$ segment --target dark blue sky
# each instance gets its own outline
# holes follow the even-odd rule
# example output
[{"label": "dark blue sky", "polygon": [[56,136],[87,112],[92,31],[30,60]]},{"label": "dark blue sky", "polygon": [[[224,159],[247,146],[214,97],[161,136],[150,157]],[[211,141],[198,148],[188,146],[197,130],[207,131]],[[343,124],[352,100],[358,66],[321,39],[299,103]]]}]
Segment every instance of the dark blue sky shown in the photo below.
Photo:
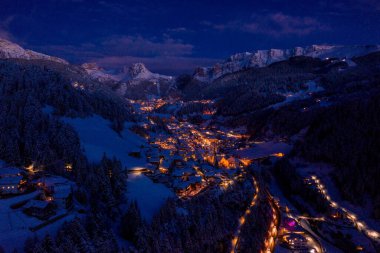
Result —
[{"label": "dark blue sky", "polygon": [[71,63],[80,63],[94,61],[107,68],[117,68],[136,62],[143,62],[154,71],[176,74],[183,71],[189,71],[200,65],[209,65],[234,53],[269,48],[284,48],[317,44],[380,44],[380,0],[317,0],[313,1],[303,0],[293,0],[289,1],[273,0],[258,1],[250,0],[217,1],[213,0],[154,0],[150,1],[136,0],[102,0],[0,0],[0,36],[18,43],[27,48],[68,59]]}]

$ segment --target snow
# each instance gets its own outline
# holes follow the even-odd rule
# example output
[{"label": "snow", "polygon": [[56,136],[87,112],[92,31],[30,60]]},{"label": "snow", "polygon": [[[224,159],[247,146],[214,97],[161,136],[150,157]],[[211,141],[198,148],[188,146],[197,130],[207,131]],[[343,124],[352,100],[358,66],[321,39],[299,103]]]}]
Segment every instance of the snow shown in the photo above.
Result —
[{"label": "snow", "polygon": [[63,118],[64,122],[68,123],[75,129],[79,136],[87,158],[92,162],[100,162],[104,153],[110,157],[114,157],[121,161],[123,166],[129,169],[138,166],[144,166],[145,164],[144,160],[131,157],[128,154],[133,151],[140,149],[140,146],[146,144],[145,140],[139,136],[128,130],[128,126],[132,123],[126,123],[123,131],[120,136],[110,127],[111,122],[97,115],[84,118]]},{"label": "snow", "polygon": [[312,175],[316,175],[326,187],[328,193],[333,201],[337,202],[340,207],[350,211],[351,212],[356,214],[360,220],[364,221],[368,226],[368,227],[377,231],[380,231],[380,221],[376,220],[371,217],[371,212],[367,212],[370,207],[366,206],[358,206],[351,203],[343,199],[331,176],[331,172],[335,169],[333,167],[327,164],[321,163],[307,163],[302,160],[295,159],[294,161],[304,163],[304,166],[298,170],[300,174],[306,177]]},{"label": "snow", "polygon": [[168,188],[162,184],[155,183],[143,174],[139,173],[133,173],[129,174],[128,181],[127,198],[130,200],[136,200],[140,209],[143,218],[149,222],[152,220],[153,216],[160,208],[164,204],[167,199],[175,196],[173,192]]},{"label": "snow", "polygon": [[[120,136],[110,128],[110,122],[95,114],[94,116],[85,118],[63,118],[64,121],[74,127],[78,134],[88,159],[93,162],[99,162],[105,152],[109,156],[113,156],[120,160],[124,166],[131,170],[146,167],[145,156],[141,159],[130,157],[128,153],[136,150],[140,150],[140,146],[146,144],[145,140],[127,129],[130,123],[126,123],[123,131]],[[158,211],[167,198],[176,196],[171,190],[162,184],[155,183],[144,175],[137,172],[129,174],[127,190],[127,200],[135,199],[139,205],[142,215],[146,220],[150,221],[155,213]]]},{"label": "snow", "polygon": [[243,158],[246,158],[251,159],[265,157],[278,153],[282,153],[286,154],[290,152],[292,147],[288,144],[283,142],[275,142],[271,141],[269,142],[263,142],[255,144],[253,147],[242,149],[235,151],[236,152],[234,153]]},{"label": "snow", "polygon": [[43,222],[36,218],[27,216],[22,212],[22,208],[18,209],[11,209],[10,205],[11,206],[22,201],[35,198],[40,192],[36,190],[35,192],[11,198],[7,199],[0,199],[0,245],[2,246],[6,253],[11,252],[16,248],[19,252],[23,252],[23,248],[25,240],[29,237],[33,237],[35,235],[41,238],[48,233],[55,234],[59,228],[65,221],[69,221],[75,218],[77,215],[76,213],[70,214],[59,220],[47,226],[40,229],[35,232],[33,232],[28,228],[36,226]]},{"label": "snow", "polygon": [[0,178],[1,176],[12,175],[16,175],[22,172],[22,170],[18,168],[12,167],[5,168],[7,167],[3,168],[0,168]]},{"label": "snow", "polygon": [[111,74],[106,71],[100,67],[95,63],[82,63],[82,68],[94,79],[102,82],[107,81],[129,81],[133,80],[138,81],[146,80],[153,81],[158,81],[161,79],[168,80],[172,80],[172,77],[150,72],[143,63],[136,63],[129,67],[130,68],[124,67],[124,71],[116,74]]},{"label": "snow", "polygon": [[146,80],[157,79],[155,80],[162,79],[172,79],[172,77],[170,76],[166,76],[154,73],[153,73],[147,69],[145,65],[142,63],[134,63],[128,70],[128,74],[130,78],[135,79],[142,79]]},{"label": "snow", "polygon": [[295,93],[294,92],[282,93],[281,95],[285,96],[286,98],[285,100],[279,103],[274,104],[268,107],[271,108],[277,109],[292,102],[299,100],[303,100],[309,98],[310,98],[310,93],[314,93],[319,92],[325,90],[322,87],[317,85],[315,81],[310,81],[306,83],[307,87],[307,89],[305,90],[301,90]]},{"label": "snow", "polygon": [[95,63],[83,63],[81,67],[94,79],[102,82],[111,81],[120,81],[120,80],[117,76],[113,75],[107,73]]},{"label": "snow", "polygon": [[30,50],[26,50],[20,46],[7,40],[3,39],[0,38],[0,58],[6,58],[4,59],[13,58],[31,60],[47,60],[56,62],[64,64],[68,64],[68,62],[62,59],[55,57],[50,56],[36,52]]},{"label": "snow", "polygon": [[[198,68],[198,70],[194,77],[200,81],[206,82],[210,82],[225,74],[236,72],[248,67],[264,67],[276,62],[289,59],[290,57],[299,56],[308,56],[322,59],[335,57],[348,60],[354,57],[368,54],[380,50],[380,45],[367,46],[355,45],[351,46],[331,45],[314,45],[306,47],[297,47],[290,49],[279,49],[259,50],[255,52],[251,52],[239,53],[231,56],[222,63],[218,63],[211,67]],[[353,66],[353,61],[348,61],[349,66]]]}]

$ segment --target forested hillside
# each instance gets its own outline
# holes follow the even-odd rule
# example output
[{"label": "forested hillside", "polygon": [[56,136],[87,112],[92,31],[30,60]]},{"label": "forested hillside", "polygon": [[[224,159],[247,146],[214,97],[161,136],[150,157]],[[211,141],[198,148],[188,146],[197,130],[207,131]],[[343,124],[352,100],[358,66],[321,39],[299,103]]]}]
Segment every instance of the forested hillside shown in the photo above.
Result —
[{"label": "forested hillside", "polygon": [[94,83],[90,89],[77,88],[75,84],[78,76],[74,74],[68,69],[57,69],[65,66],[38,61],[6,60],[0,60],[0,67],[0,152],[0,159],[15,165],[43,164],[47,167],[51,166],[55,170],[63,169],[64,163],[71,163],[79,170],[85,166],[85,159],[82,153],[78,136],[70,126],[60,121],[59,116],[78,117],[84,117],[93,114],[98,114],[111,121],[115,130],[120,130],[125,120],[132,119],[130,107],[125,102],[121,102],[106,89],[95,89]]}]

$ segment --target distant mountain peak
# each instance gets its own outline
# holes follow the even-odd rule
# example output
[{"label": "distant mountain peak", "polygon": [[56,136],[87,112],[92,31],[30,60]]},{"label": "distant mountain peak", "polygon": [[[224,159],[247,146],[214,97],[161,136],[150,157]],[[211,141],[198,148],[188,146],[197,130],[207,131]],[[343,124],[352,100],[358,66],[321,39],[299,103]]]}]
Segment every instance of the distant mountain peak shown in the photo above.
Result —
[{"label": "distant mountain peak", "polygon": [[4,39],[0,38],[0,58],[5,59],[13,58],[16,59],[37,60],[45,60],[52,61],[64,64],[68,64],[68,62],[60,58],[47,55],[30,50],[25,49],[21,47],[21,46],[17,44]]},{"label": "distant mountain peak", "polygon": [[136,80],[137,81],[158,81],[161,79],[167,80],[171,80],[173,77],[162,75],[149,71],[147,67],[142,63],[135,63],[130,66],[125,66],[120,72],[116,73],[112,73],[105,70],[96,63],[85,63],[81,66],[87,73],[95,79],[99,81],[114,81],[119,82]]},{"label": "distant mountain peak", "polygon": [[241,70],[245,68],[254,67],[264,67],[276,62],[289,59],[290,57],[299,56],[307,56],[315,58],[326,58],[330,57],[343,58],[351,58],[356,56],[360,56],[374,52],[380,51],[380,45],[355,45],[351,46],[333,45],[312,45],[305,47],[297,47],[290,49],[278,49],[258,50],[254,52],[247,52],[234,54],[227,58],[224,62],[218,63],[210,67],[201,67],[196,69],[194,75],[195,78],[201,81],[208,82],[212,81],[223,75]]},{"label": "distant mountain peak", "polygon": [[153,73],[149,71],[143,63],[135,63],[131,65],[133,66],[128,67],[128,72],[127,72],[129,76],[133,79],[140,78],[149,77],[153,75]]}]

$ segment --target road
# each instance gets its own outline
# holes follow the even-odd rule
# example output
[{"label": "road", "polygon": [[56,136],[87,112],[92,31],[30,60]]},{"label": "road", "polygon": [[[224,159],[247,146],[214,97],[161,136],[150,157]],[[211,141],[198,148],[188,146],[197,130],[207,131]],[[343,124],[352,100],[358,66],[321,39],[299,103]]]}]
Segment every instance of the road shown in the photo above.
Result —
[{"label": "road", "polygon": [[235,232],[231,241],[231,253],[235,253],[237,249],[240,237],[240,234],[242,226],[244,225],[248,215],[250,214],[252,209],[256,204],[259,192],[259,188],[256,180],[253,176],[252,178],[254,187],[255,187],[255,192],[252,199],[250,204],[247,208],[244,213],[239,219],[239,223],[237,228]]}]

